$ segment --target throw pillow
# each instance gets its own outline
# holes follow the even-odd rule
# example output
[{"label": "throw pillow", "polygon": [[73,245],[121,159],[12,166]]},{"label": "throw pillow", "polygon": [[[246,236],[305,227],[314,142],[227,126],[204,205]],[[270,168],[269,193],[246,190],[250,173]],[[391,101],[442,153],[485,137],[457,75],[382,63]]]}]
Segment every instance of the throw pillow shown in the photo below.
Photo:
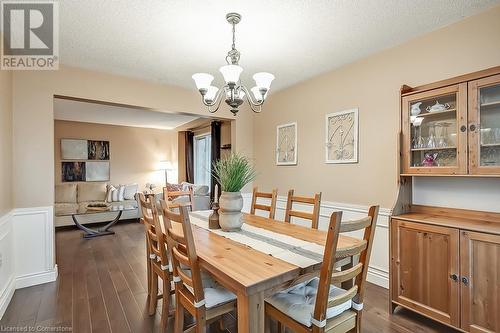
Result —
[{"label": "throw pillow", "polygon": [[116,201],[124,201],[125,186],[124,185],[120,185],[118,189],[118,200]]},{"label": "throw pillow", "polygon": [[181,184],[168,184],[166,185],[167,191],[172,192],[182,191],[183,189],[183,185]]},{"label": "throw pillow", "polygon": [[135,195],[138,191],[138,184],[136,183],[132,184],[125,185],[124,194],[124,199],[127,200],[133,200],[135,199]]},{"label": "throw pillow", "polygon": [[119,196],[118,198],[119,190],[115,188],[112,191],[112,201],[115,202],[120,201],[118,200]]},{"label": "throw pillow", "polygon": [[106,202],[110,203],[111,202],[113,201],[113,191],[116,191],[116,188],[112,185],[108,185],[108,187],[106,197]]}]

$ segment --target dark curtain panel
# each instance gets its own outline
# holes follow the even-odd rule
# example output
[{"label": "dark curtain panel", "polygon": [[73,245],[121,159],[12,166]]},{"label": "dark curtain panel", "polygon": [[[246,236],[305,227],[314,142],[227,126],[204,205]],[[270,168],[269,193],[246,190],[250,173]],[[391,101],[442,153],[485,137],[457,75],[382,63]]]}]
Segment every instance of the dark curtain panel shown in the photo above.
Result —
[{"label": "dark curtain panel", "polygon": [[[221,143],[221,122],[217,121],[213,121],[211,124],[211,166],[220,159]],[[220,185],[212,174],[211,181],[211,199],[214,200],[214,195],[215,185],[218,184],[219,186],[219,196],[221,192]]]},{"label": "dark curtain panel", "polygon": [[185,132],[185,148],[186,170],[186,179],[188,183],[190,183],[194,184],[194,133],[190,131],[186,131],[188,132]]}]

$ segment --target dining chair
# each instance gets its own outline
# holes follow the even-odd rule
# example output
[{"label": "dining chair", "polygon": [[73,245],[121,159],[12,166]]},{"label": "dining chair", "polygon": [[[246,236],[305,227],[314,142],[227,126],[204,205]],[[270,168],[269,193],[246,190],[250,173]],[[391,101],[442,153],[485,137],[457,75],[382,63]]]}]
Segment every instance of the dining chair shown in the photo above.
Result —
[{"label": "dining chair", "polygon": [[[142,222],[145,224],[148,262],[147,270],[148,278],[148,315],[154,315],[156,311],[158,299],[163,299],[160,327],[164,332],[167,328],[171,297],[174,293],[171,283],[171,269],[167,248],[166,240],[163,233],[159,219],[159,215],[154,198],[150,196],[147,200],[141,192],[138,196],[142,211]],[[162,281],[162,293],[158,294],[158,282],[159,277]]]},{"label": "dining chair", "polygon": [[[259,192],[257,187],[254,187],[253,190],[252,202],[251,207],[250,214],[255,215],[255,211],[258,210],[269,211],[269,219],[274,219],[275,215],[276,206],[278,190],[274,188],[271,193]],[[262,198],[271,199],[271,204],[269,205],[262,204],[257,202],[257,198]]]},{"label": "dining chair", "polygon": [[[369,221],[365,218],[349,222],[348,226],[358,228],[363,225],[365,230],[363,241],[356,246],[343,250],[341,255],[349,256],[360,255],[360,261],[350,269],[343,271],[337,271],[334,266],[339,253],[337,247],[341,226],[341,220],[342,212],[335,212],[331,214],[323,260],[319,276],[280,292],[267,299],[265,304],[266,322],[266,332],[269,332],[270,319],[274,319],[280,324],[294,332],[301,333],[315,333],[330,332],[334,333],[361,332],[361,321],[367,272],[375,227],[374,218]],[[337,286],[354,278],[355,284],[347,290]],[[378,212],[378,207],[374,207],[374,212]]]},{"label": "dining chair", "polygon": [[[194,209],[194,192],[192,187],[191,187],[186,191],[169,191],[167,187],[164,187],[163,190],[164,199],[168,205],[170,209],[177,208],[182,205],[183,206],[189,206],[192,212]],[[184,201],[180,202],[174,202],[174,200],[180,198],[180,197],[184,197],[189,200]]]},{"label": "dining chair", "polygon": [[173,273],[173,279],[175,283],[175,291],[176,303],[174,333],[184,332],[184,311],[189,312],[196,320],[194,331],[198,333],[206,333],[207,325],[220,319],[222,315],[230,312],[236,310],[236,295],[221,286],[213,280],[203,279],[198,260],[188,211],[186,206],[179,206],[179,213],[176,213],[167,208],[163,210],[165,231],[167,238],[167,242],[172,259]]},{"label": "dining chair", "polygon": [[[298,196],[294,195],[294,191],[292,188],[288,193],[287,203],[285,215],[285,222],[291,222],[291,217],[296,217],[311,220],[311,228],[318,229],[319,218],[321,195],[321,191],[313,196],[315,197],[306,197]],[[295,203],[313,205],[312,213],[302,211],[294,210],[292,205]]]}]

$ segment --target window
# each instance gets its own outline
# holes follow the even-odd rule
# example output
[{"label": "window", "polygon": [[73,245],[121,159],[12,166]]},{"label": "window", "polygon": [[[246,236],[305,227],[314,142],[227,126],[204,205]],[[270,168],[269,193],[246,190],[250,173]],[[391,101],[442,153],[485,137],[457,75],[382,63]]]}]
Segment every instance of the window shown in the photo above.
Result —
[{"label": "window", "polygon": [[194,180],[197,185],[204,185],[211,186],[211,134],[204,134],[194,137]]}]

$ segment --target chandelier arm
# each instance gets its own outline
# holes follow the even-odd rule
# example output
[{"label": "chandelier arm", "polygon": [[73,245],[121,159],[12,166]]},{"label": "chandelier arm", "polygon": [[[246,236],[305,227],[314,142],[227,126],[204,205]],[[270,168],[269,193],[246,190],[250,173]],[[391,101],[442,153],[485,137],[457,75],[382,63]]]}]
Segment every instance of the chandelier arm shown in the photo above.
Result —
[{"label": "chandelier arm", "polygon": [[[227,85],[225,85],[220,89],[219,89],[217,93],[213,102],[211,103],[207,103],[204,99],[202,95],[202,98],[203,104],[207,106],[210,113],[215,113],[220,107],[223,98],[221,97],[225,95],[225,90]],[[215,109],[213,109],[211,108],[215,106],[216,106]]]},{"label": "chandelier arm", "polygon": [[243,85],[242,85],[238,88],[242,89],[245,93],[245,96],[253,112],[258,113],[260,113],[262,110],[262,106],[264,103],[264,99],[261,101],[254,101],[253,98],[247,88]]}]

